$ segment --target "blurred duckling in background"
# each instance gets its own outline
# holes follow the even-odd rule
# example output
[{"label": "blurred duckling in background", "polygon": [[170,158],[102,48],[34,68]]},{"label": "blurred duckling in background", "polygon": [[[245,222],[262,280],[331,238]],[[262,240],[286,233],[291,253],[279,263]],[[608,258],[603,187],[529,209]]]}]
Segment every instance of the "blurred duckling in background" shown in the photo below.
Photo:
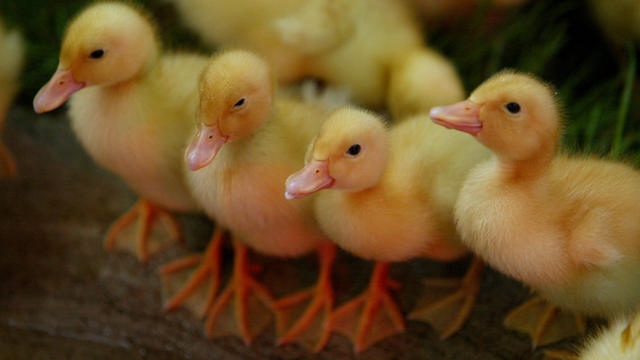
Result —
[{"label": "blurred duckling in background", "polygon": [[[561,113],[552,88],[530,76],[505,70],[478,87],[467,100],[454,105],[435,108],[431,113],[432,119],[441,125],[469,133],[494,153],[493,158],[473,169],[463,187],[456,205],[456,222],[464,243],[493,267],[535,289],[545,301],[534,299],[514,311],[507,319],[512,327],[530,330],[535,345],[554,341],[560,338],[544,338],[554,332],[554,327],[567,325],[554,322],[557,312],[556,306],[579,314],[601,316],[608,319],[631,314],[640,302],[640,201],[640,175],[636,169],[621,163],[586,157],[571,157],[557,152],[561,129]],[[574,326],[579,331],[585,327],[580,320]],[[535,311],[541,311],[538,318],[527,317]]]},{"label": "blurred duckling in background", "polygon": [[[278,323],[282,343],[296,340],[312,327],[314,319],[322,313],[327,317],[332,308],[333,300],[330,271],[336,252],[335,246],[325,238],[315,223],[311,200],[293,203],[286,200],[282,194],[286,177],[303,164],[305,150],[328,112],[320,105],[308,104],[278,95],[272,70],[264,60],[249,52],[236,50],[223,53],[214,57],[203,72],[200,82],[200,101],[198,109],[198,131],[186,152],[187,164],[192,171],[188,175],[189,183],[195,197],[205,211],[231,232],[235,251],[234,269],[228,285],[216,299],[212,295],[204,309],[207,316],[206,331],[209,336],[225,335],[231,332],[240,335],[247,344],[267,324],[262,320],[265,307],[276,315],[276,320],[283,320],[283,308],[301,304],[303,300],[312,298],[309,306],[300,318],[288,330]],[[276,302],[266,288],[252,277],[247,248],[266,255],[282,257],[297,257],[318,249],[321,267],[317,286]],[[328,331],[321,331],[312,342],[317,350],[323,347],[329,337]],[[195,283],[190,280],[177,296],[183,299],[193,294]],[[229,310],[236,317],[235,321],[228,319]],[[212,241],[210,248],[220,246]]]},{"label": "blurred duckling in background", "polygon": [[[0,55],[0,89],[0,135],[1,133],[12,101],[19,88],[19,78],[24,59],[24,42],[20,33],[16,30],[10,31],[4,27],[0,19]],[[13,156],[0,140],[0,168],[2,168],[2,173],[11,176],[15,176],[17,172],[17,167]]]},{"label": "blurred duckling in background", "polygon": [[[466,247],[460,243],[455,229],[453,210],[457,195],[468,171],[478,162],[488,158],[490,153],[470,138],[441,129],[430,121],[427,115],[413,117],[388,130],[381,118],[363,110],[348,107],[335,111],[324,123],[318,136],[310,147],[305,167],[287,179],[286,194],[287,198],[301,198],[321,190],[315,202],[316,217],[325,233],[341,247],[360,257],[377,261],[368,289],[355,299],[345,304],[333,314],[330,326],[350,337],[354,342],[356,351],[362,350],[382,338],[404,330],[403,315],[387,289],[395,283],[388,275],[389,262],[403,261],[418,257],[442,261],[456,260],[468,253]],[[482,267],[481,263],[475,259],[464,279],[455,283],[460,289],[453,294],[424,308],[414,311],[411,317],[431,322],[444,338],[456,332],[468,317],[477,296]],[[431,280],[427,284],[443,284],[442,280]]]},{"label": "blurred duckling in background", "polygon": [[132,229],[137,217],[140,221],[135,240],[121,244],[132,248],[143,262],[147,260],[155,242],[149,242],[155,220],[159,219],[168,229],[173,238],[180,239],[179,227],[167,210],[184,212],[198,209],[189,192],[184,175],[183,154],[185,145],[194,128],[193,121],[197,99],[197,78],[207,62],[207,57],[190,54],[164,54],[157,39],[155,24],[141,9],[122,2],[99,2],[82,11],[68,26],[62,43],[59,66],[49,82],[39,91],[34,100],[34,109],[38,114],[58,108],[71,96],[69,114],[74,132],[84,147],[96,162],[120,176],[141,198],[134,206],[111,226],[106,236],[106,247],[110,249],[123,242],[126,229]]},{"label": "blurred duckling in background", "polygon": [[633,41],[640,44],[640,1],[634,0],[589,0],[590,9],[595,19],[599,24],[603,32],[610,40],[619,45],[623,45],[628,41]]},{"label": "blurred duckling in background", "polygon": [[[409,6],[404,0],[312,0],[308,1],[286,0],[256,2],[251,0],[224,1],[220,0],[175,0],[174,3],[186,24],[213,46],[242,46],[264,56],[273,68],[279,82],[292,82],[308,76],[319,78],[333,86],[347,89],[355,102],[368,106],[389,105],[394,118],[401,119],[407,115],[426,112],[433,106],[450,103],[464,96],[463,86],[453,65],[437,52],[425,48],[421,28],[412,16]],[[406,96],[415,93],[422,96]]]}]

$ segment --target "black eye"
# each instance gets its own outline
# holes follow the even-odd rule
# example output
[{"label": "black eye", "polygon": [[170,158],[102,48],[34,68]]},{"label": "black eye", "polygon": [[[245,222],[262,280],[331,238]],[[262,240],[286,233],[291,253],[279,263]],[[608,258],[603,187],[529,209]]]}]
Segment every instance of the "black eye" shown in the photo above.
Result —
[{"label": "black eye", "polygon": [[511,114],[515,114],[519,113],[521,108],[519,104],[515,102],[511,102],[507,104],[506,103],[505,107]]},{"label": "black eye", "polygon": [[359,144],[355,144],[351,146],[350,146],[348,150],[347,151],[348,154],[352,156],[355,156],[359,154],[361,150],[361,146]]},{"label": "black eye", "polygon": [[100,49],[99,49],[92,51],[89,56],[91,57],[89,58],[97,59],[101,58],[104,54],[104,50]]},{"label": "black eye", "polygon": [[234,105],[234,108],[240,107],[244,105],[246,102],[245,98],[241,98],[241,99],[237,101]]}]

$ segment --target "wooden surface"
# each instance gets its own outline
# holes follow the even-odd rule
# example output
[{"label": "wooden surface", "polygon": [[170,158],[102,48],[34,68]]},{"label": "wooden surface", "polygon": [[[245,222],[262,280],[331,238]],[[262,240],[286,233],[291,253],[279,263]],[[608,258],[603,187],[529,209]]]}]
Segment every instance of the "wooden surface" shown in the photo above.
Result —
[{"label": "wooden surface", "polygon": [[[298,359],[302,358],[335,359],[356,358],[347,339],[335,334],[326,349],[318,354],[311,354],[298,345],[274,346],[273,326],[257,338],[250,349],[237,338],[227,337],[210,340],[204,336],[202,322],[185,310],[163,313],[159,279],[156,269],[160,265],[189,251],[176,245],[144,266],[130,254],[104,252],[102,240],[107,226],[135,201],[135,197],[118,178],[94,165],[75,140],[64,114],[36,116],[27,107],[12,110],[3,138],[17,158],[20,176],[16,179],[0,181],[0,359],[103,359],[107,358],[148,359]],[[540,357],[540,351],[531,351],[527,337],[503,329],[501,322],[507,311],[529,297],[528,291],[516,283],[492,271],[486,271],[478,303],[463,330],[446,341],[441,341],[427,324],[409,321],[406,333],[389,338],[358,356],[367,359],[531,359]],[[461,274],[467,265],[466,261],[451,265],[417,261],[392,266],[392,275],[404,283],[397,296],[404,311],[410,310],[420,290],[420,277]],[[372,265],[341,254],[334,272],[335,286],[339,302],[359,292],[366,283]],[[312,281],[315,275],[315,258],[309,258],[293,261],[259,258],[264,268],[263,276],[267,282],[289,277],[293,283]],[[190,244],[205,244],[210,230],[203,218],[181,217]]]}]

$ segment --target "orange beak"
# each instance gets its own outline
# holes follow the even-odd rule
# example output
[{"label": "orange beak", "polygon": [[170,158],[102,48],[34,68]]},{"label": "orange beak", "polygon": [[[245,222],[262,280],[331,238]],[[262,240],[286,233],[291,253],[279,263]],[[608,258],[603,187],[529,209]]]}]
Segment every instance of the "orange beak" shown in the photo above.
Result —
[{"label": "orange beak", "polygon": [[33,106],[36,113],[44,113],[55,109],[62,105],[73,93],[85,87],[85,83],[77,82],[73,77],[70,70],[61,69],[60,65],[48,83],[41,88],[36,95],[33,102]]},{"label": "orange beak", "polygon": [[312,159],[304,168],[290,176],[286,181],[286,186],[285,197],[290,200],[307,196],[317,191],[331,187],[335,181],[329,174],[328,167],[328,160],[318,160]]},{"label": "orange beak", "polygon": [[452,105],[432,108],[430,112],[430,116],[433,122],[450,129],[453,129],[465,132],[475,136],[482,130],[482,124],[479,119],[479,114],[481,106],[469,100],[466,100]]},{"label": "orange beak", "polygon": [[228,137],[221,134],[217,127],[218,126],[208,126],[201,123],[200,128],[186,151],[185,159],[190,169],[194,171],[206,166],[212,162],[220,149],[227,141]]}]

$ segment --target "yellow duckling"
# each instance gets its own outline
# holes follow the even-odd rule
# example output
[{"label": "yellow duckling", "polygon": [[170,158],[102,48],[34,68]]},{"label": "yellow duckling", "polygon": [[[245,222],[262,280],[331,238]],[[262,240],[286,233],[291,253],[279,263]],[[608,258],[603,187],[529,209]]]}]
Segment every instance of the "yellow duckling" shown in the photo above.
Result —
[{"label": "yellow duckling", "polygon": [[[494,153],[493,158],[473,169],[461,191],[455,210],[458,229],[465,244],[493,267],[533,288],[554,307],[535,299],[515,310],[507,319],[514,328],[531,329],[534,345],[558,339],[544,340],[544,335],[552,333],[555,325],[556,306],[579,314],[601,316],[609,319],[631,313],[640,304],[640,202],[640,173],[631,167],[621,163],[586,157],[572,157],[556,154],[561,128],[561,114],[552,88],[528,75],[506,71],[494,76],[478,87],[467,100],[457,104],[433,109],[430,115],[434,121],[444,126],[469,133]],[[525,314],[541,309],[540,320],[531,327],[531,317]],[[583,329],[584,323],[576,322],[579,331]]]},{"label": "yellow duckling", "polygon": [[[248,0],[227,1],[217,0],[175,0],[175,4],[184,21],[207,41],[216,46],[242,46],[264,56],[273,68],[279,82],[290,82],[308,76],[314,76],[349,91],[354,101],[367,106],[390,104],[395,118],[402,119],[405,115],[428,111],[432,106],[456,101],[464,95],[464,89],[453,65],[442,56],[424,47],[422,30],[404,0],[312,0],[308,1],[282,0],[263,2]],[[407,89],[415,90],[422,96],[406,98]],[[445,98],[443,103],[443,94],[453,94],[453,98]]]},{"label": "yellow duckling", "polygon": [[[433,124],[425,114],[406,120],[389,131],[378,116],[359,109],[344,108],[334,112],[325,122],[310,148],[305,168],[287,179],[286,194],[287,198],[301,198],[321,190],[315,202],[316,217],[325,233],[341,247],[363,258],[377,261],[368,290],[336,311],[332,318],[332,326],[353,339],[356,351],[360,351],[384,337],[403,330],[404,326],[402,313],[387,291],[394,282],[388,276],[389,262],[402,261],[418,257],[444,261],[456,260],[468,253],[458,239],[453,218],[453,210],[459,189],[472,165],[488,157],[489,153],[471,139],[444,130]],[[482,267],[480,262],[474,261],[458,292],[432,306],[415,311],[412,317],[432,322],[447,337],[459,329],[469,314],[477,294]],[[348,322],[363,307],[361,320],[355,327]]]},{"label": "yellow duckling", "polygon": [[71,96],[69,114],[73,130],[82,144],[96,162],[120,176],[142,199],[111,226],[106,237],[106,248],[114,247],[120,234],[138,218],[142,221],[133,246],[140,260],[147,260],[150,250],[148,241],[154,219],[159,219],[168,226],[172,236],[179,239],[179,230],[175,221],[166,211],[193,211],[197,209],[186,185],[182,154],[187,140],[194,128],[193,120],[197,97],[197,81],[199,74],[206,64],[206,57],[188,54],[166,54],[161,51],[152,19],[139,9],[123,2],[98,2],[81,12],[68,26],[62,43],[59,66],[52,78],[38,93],[34,100],[34,108],[37,113],[47,112],[60,106]]},{"label": "yellow duckling", "polygon": [[[306,146],[317,131],[327,113],[322,106],[300,102],[277,94],[273,75],[266,61],[249,52],[236,50],[225,52],[213,58],[204,70],[200,80],[200,101],[198,109],[198,131],[186,152],[187,164],[192,171],[187,176],[194,196],[206,212],[231,231],[234,240],[235,256],[234,271],[229,284],[215,300],[210,301],[205,310],[207,314],[206,331],[209,336],[225,335],[229,331],[237,332],[248,344],[262,326],[257,307],[261,303],[277,314],[277,320],[281,319],[281,308],[288,307],[314,295],[310,305],[300,319],[280,338],[280,342],[292,341],[309,328],[314,318],[322,311],[327,316],[332,307],[333,300],[330,271],[335,255],[335,246],[328,242],[315,224],[311,201],[291,203],[282,196],[283,184],[287,176],[303,163]],[[276,304],[268,290],[250,275],[247,247],[266,255],[285,257],[301,256],[317,249],[320,258],[321,270],[316,288],[293,295]],[[232,324],[225,324],[223,312],[227,305],[238,306],[234,311],[237,321]],[[178,295],[181,300],[194,291],[191,281]],[[324,331],[315,345],[318,350],[327,342],[329,333]],[[220,247],[217,239],[209,248]]]},{"label": "yellow duckling", "polygon": [[636,43],[640,42],[640,27],[637,25],[640,24],[640,2],[636,0],[589,0],[589,4],[593,15],[607,37],[617,44],[622,45],[629,40],[635,41]]},{"label": "yellow duckling", "polygon": [[[24,45],[22,37],[18,31],[10,31],[4,27],[0,20],[0,55],[0,88],[0,133],[1,133],[9,108],[19,86],[18,81],[24,58]],[[12,176],[16,175],[17,169],[14,158],[4,145],[0,140],[0,166],[7,175]]]}]

